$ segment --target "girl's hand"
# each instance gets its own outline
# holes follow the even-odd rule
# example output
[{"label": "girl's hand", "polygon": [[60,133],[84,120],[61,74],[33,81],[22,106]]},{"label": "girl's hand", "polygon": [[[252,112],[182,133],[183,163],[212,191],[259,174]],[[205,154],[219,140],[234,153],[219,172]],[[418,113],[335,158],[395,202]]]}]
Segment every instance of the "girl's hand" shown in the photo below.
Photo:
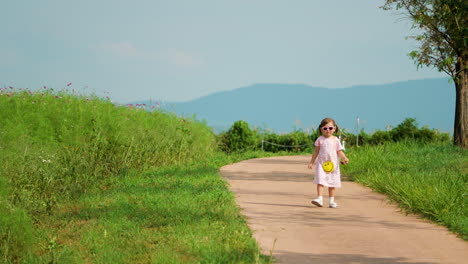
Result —
[{"label": "girl's hand", "polygon": [[313,168],[313,164],[311,163],[309,163],[308,166],[309,169],[312,169]]},{"label": "girl's hand", "polygon": [[348,158],[344,158],[343,160],[342,158],[341,164],[348,164],[349,163],[349,159]]}]

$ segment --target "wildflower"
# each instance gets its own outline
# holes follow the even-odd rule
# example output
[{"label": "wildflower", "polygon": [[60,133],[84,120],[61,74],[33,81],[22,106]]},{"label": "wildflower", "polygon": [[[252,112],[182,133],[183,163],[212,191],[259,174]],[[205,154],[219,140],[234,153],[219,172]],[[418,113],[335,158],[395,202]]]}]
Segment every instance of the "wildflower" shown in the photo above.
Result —
[{"label": "wildflower", "polygon": [[43,159],[42,162],[45,163],[51,163],[51,160],[47,160]]},{"label": "wildflower", "polygon": [[59,96],[55,96],[55,98],[62,98]]},{"label": "wildflower", "polygon": [[72,82],[71,82],[67,84],[67,86],[71,86],[72,84]]},{"label": "wildflower", "polygon": [[13,89],[13,87],[11,86],[8,87],[11,89]]},{"label": "wildflower", "polygon": [[47,89],[47,87],[45,86],[43,86],[43,89]]}]

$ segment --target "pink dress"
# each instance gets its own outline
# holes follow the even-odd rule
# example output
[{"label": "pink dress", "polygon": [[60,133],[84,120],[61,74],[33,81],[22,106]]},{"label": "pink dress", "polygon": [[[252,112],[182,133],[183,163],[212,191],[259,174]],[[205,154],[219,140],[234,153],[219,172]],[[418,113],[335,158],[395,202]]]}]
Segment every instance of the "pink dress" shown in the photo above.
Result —
[{"label": "pink dress", "polygon": [[[315,141],[315,146],[319,146],[320,149],[315,166],[315,175],[314,184],[319,184],[323,185],[327,187],[341,187],[341,179],[339,163],[339,158],[337,152],[340,150],[344,150],[338,138],[334,136],[328,138],[321,136]],[[333,164],[333,169],[330,173],[325,171],[323,165],[326,161],[331,161]],[[328,165],[327,169],[331,168]]]}]

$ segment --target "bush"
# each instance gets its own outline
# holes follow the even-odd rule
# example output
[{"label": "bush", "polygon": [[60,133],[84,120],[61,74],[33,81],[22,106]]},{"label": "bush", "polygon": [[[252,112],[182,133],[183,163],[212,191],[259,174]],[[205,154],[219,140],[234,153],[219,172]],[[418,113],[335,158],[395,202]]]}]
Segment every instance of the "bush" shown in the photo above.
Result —
[{"label": "bush", "polygon": [[342,132],[342,140],[344,140],[346,142],[347,146],[356,146],[356,142],[360,146],[364,145],[369,144],[371,140],[371,136],[369,135],[362,129],[359,134],[358,137],[354,134],[347,132]]},{"label": "bush", "polygon": [[441,133],[436,130],[432,130],[427,127],[418,128],[416,119],[412,118],[407,118],[396,127],[389,131],[384,131],[378,130],[372,134],[368,134],[363,130],[361,130],[357,138],[357,136],[344,130],[341,131],[342,139],[346,142],[347,146],[355,146],[358,139],[359,146],[368,145],[379,145],[391,142],[407,141],[414,141],[422,143],[446,142],[450,142],[450,135],[447,133]]},{"label": "bush", "polygon": [[369,143],[373,145],[378,145],[383,144],[387,142],[391,142],[392,141],[392,137],[391,132],[378,130],[372,134],[370,138]]},{"label": "bush", "polygon": [[301,131],[296,131],[286,134],[279,135],[272,133],[267,133],[262,135],[263,140],[266,141],[263,145],[263,151],[274,152],[284,151],[293,152],[301,152],[312,149],[313,141],[311,141],[310,136],[305,133]]},{"label": "bush", "polygon": [[227,152],[234,152],[255,149],[257,140],[256,134],[252,129],[251,131],[249,124],[242,120],[240,120],[235,122],[227,132],[221,135],[221,147]]},{"label": "bush", "polygon": [[[258,132],[250,129],[248,123],[241,121],[237,121],[227,132],[223,132],[218,136],[220,148],[226,152],[232,152],[247,149],[262,149],[268,152],[277,152],[282,151],[295,152],[312,151],[314,142],[321,134],[318,129],[312,130],[312,134],[308,134],[302,131],[296,131],[286,134],[279,135],[266,130]],[[407,118],[400,124],[389,131],[384,131],[378,130],[372,134],[368,134],[362,129],[358,136],[349,132],[345,129],[340,130],[339,136],[342,142],[345,142],[346,146],[356,146],[357,142],[359,146],[370,145],[379,145],[391,142],[406,141],[416,141],[421,143],[450,142],[450,136],[446,133],[441,133],[436,130],[432,130],[426,127],[418,128],[415,118]],[[262,140],[266,141],[262,145]]]},{"label": "bush", "polygon": [[391,130],[391,133],[393,141],[400,141],[406,139],[415,139],[418,132],[418,129],[416,119],[412,118],[406,118],[405,120],[396,127]]},{"label": "bush", "polygon": [[431,130],[426,126],[422,128],[418,128],[417,124],[416,119],[412,118],[407,118],[400,124],[395,128],[390,131],[391,136],[393,141],[412,140],[423,143],[442,142],[450,142],[450,136],[446,133],[441,133],[436,130]]}]

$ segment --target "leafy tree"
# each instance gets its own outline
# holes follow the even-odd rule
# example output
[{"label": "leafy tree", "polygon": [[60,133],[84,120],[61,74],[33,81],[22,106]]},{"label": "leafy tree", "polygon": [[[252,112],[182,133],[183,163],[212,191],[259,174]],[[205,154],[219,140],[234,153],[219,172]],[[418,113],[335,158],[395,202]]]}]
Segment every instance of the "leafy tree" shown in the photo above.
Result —
[{"label": "leafy tree", "polygon": [[409,55],[419,67],[424,66],[431,66],[450,75],[455,84],[456,94],[456,100],[454,130],[454,135],[453,140],[454,144],[464,148],[468,148],[468,54],[467,44],[468,40],[468,0],[386,0],[383,9],[388,10],[396,9],[405,11],[413,22],[413,28],[418,28],[420,33],[417,35],[408,37],[415,39],[421,43],[421,45],[418,50],[412,51]]}]

